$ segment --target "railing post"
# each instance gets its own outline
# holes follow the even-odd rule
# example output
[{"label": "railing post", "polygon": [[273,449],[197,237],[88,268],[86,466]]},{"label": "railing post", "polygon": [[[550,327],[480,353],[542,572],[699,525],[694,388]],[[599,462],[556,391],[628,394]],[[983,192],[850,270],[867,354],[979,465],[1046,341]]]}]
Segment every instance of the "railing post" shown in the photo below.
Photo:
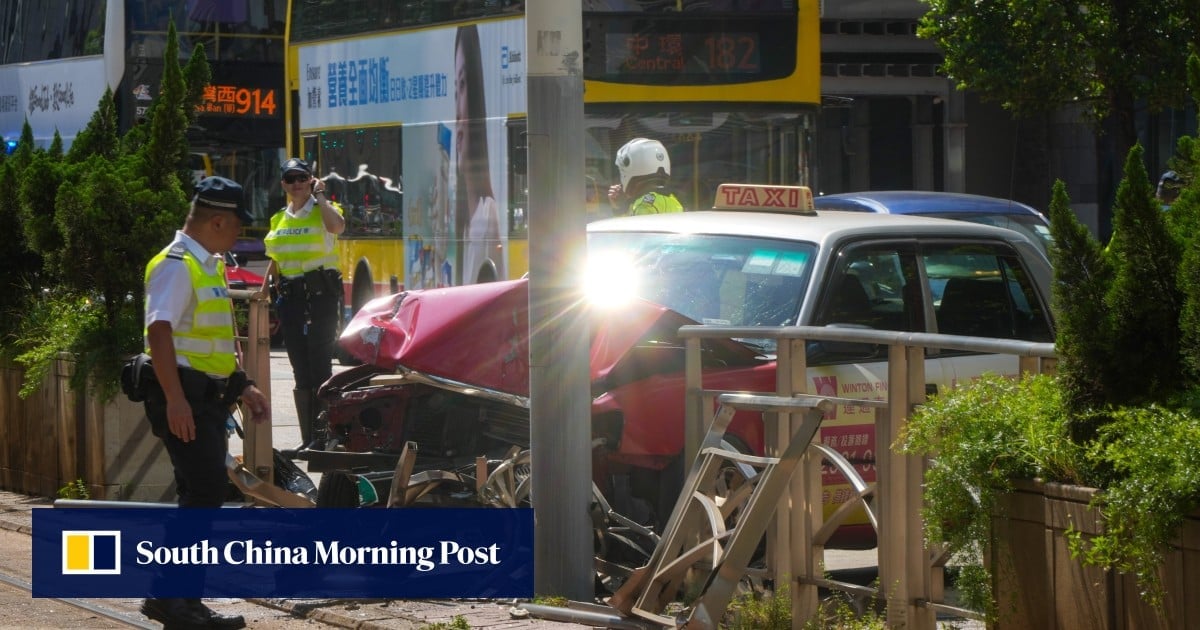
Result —
[{"label": "railing post", "polygon": [[[801,581],[796,578],[820,578],[823,561],[823,549],[810,544],[823,519],[823,504],[821,500],[820,456],[810,449],[804,452],[790,480],[787,493],[781,497],[774,521],[776,530],[773,567],[776,584],[789,583],[792,596],[792,619],[809,619],[818,612],[818,589],[810,580]],[[806,340],[801,338],[780,338],[777,343],[777,396],[791,397],[808,392]],[[776,422],[774,432],[779,448],[785,448],[805,418],[803,414],[792,413]],[[772,549],[771,541],[768,537],[768,549]]]},{"label": "railing post", "polygon": [[[269,304],[267,299],[251,291],[232,291],[233,299],[245,299],[248,304],[248,325],[247,336],[243,346],[243,368],[267,398],[271,399]],[[251,420],[243,423],[243,454],[245,467],[268,485],[274,484],[274,464],[271,421],[259,423]]]},{"label": "railing post", "polygon": [[707,430],[709,409],[705,406],[705,399],[703,395],[701,337],[688,337],[685,341],[685,408],[683,461],[681,483],[687,475],[690,466],[698,455],[700,445]]}]

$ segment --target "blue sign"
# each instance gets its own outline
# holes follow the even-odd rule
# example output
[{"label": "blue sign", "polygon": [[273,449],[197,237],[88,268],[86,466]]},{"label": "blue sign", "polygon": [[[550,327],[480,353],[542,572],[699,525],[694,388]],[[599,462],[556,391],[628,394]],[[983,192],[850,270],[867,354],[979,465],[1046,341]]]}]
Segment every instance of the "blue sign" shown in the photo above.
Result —
[{"label": "blue sign", "polygon": [[453,598],[531,597],[533,593],[533,511],[529,509],[52,509],[33,511],[33,597],[90,597]]}]

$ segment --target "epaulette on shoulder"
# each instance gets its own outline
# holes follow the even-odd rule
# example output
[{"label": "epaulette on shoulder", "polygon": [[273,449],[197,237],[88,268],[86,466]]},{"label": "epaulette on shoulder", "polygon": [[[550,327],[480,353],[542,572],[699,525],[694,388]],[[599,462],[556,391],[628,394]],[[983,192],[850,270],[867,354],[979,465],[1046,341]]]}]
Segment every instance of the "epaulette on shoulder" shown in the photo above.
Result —
[{"label": "epaulette on shoulder", "polygon": [[644,195],[642,201],[645,203],[653,204],[656,200],[656,193],[651,192]]},{"label": "epaulette on shoulder", "polygon": [[171,247],[165,257],[182,261],[187,250],[186,246],[182,243],[176,243]]}]

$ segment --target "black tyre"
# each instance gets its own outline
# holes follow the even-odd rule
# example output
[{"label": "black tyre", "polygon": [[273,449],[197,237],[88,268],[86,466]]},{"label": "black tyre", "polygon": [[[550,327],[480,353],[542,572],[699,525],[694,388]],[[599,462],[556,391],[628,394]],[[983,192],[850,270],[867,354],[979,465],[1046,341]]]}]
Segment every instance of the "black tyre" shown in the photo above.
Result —
[{"label": "black tyre", "polygon": [[317,491],[316,505],[320,508],[354,508],[359,507],[359,495],[355,477],[342,472],[334,471],[322,475]]}]

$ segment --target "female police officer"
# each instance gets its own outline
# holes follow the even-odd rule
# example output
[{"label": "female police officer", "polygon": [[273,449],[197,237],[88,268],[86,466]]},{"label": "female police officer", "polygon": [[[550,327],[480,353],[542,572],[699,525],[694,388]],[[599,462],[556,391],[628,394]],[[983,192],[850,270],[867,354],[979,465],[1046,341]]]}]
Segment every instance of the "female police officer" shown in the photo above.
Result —
[{"label": "female police officer", "polygon": [[313,177],[310,166],[302,159],[292,158],[282,165],[282,185],[288,197],[288,204],[271,218],[269,231],[264,240],[266,253],[271,260],[267,273],[268,282],[275,281],[279,293],[278,312],[285,346],[294,375],[294,397],[303,448],[311,448],[324,436],[318,425],[319,410],[316,395],[317,388],[331,376],[334,347],[343,300],[341,275],[337,268],[335,235],[342,233],[346,227],[341,208],[326,198],[324,181]]}]

